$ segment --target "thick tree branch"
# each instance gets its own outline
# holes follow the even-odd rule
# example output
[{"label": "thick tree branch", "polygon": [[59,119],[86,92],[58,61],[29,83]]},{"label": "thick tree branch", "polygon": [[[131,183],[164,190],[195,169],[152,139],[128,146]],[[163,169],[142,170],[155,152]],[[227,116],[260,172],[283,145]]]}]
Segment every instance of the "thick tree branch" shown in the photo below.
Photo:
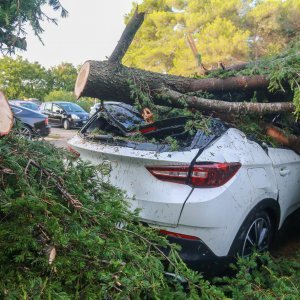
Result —
[{"label": "thick tree branch", "polygon": [[206,99],[194,96],[185,95],[175,91],[171,90],[165,90],[161,92],[162,97],[168,97],[168,100],[171,102],[170,105],[175,106],[183,106],[187,105],[189,107],[209,111],[233,113],[239,114],[243,113],[250,113],[264,115],[262,114],[285,112],[290,112],[294,111],[294,107],[293,103],[288,102],[270,103],[260,103],[238,102],[227,102],[218,100]]},{"label": "thick tree branch", "polygon": [[143,12],[138,13],[138,6],[133,16],[127,25],[116,47],[111,55],[108,61],[114,64],[120,64],[122,59],[126,53],[128,49],[131,44],[136,33],[142,24],[144,20],[144,17],[145,13]]},{"label": "thick tree branch", "polygon": [[241,63],[228,66],[223,69],[222,67],[222,69],[218,68],[213,68],[209,70],[206,70],[205,75],[206,73],[206,75],[220,70],[225,71],[238,71],[242,70],[246,68],[253,63],[246,62],[245,63]]},{"label": "thick tree branch", "polygon": [[147,86],[149,90],[166,89],[173,90],[184,94],[191,92],[206,91],[212,93],[239,90],[244,91],[249,90],[266,89],[268,85],[268,80],[263,76],[256,76],[250,77],[246,76],[223,78],[212,78],[198,79],[157,73],[123,66],[119,64],[118,72],[116,72],[115,65],[107,61],[87,61],[82,67],[78,75],[75,87],[75,94],[78,98],[82,96],[93,97],[101,99],[107,99],[117,101],[130,101],[130,90],[128,81],[132,80],[138,82],[142,85]]},{"label": "thick tree branch", "polygon": [[269,82],[265,76],[257,75],[253,76],[243,76],[223,78],[211,78],[199,79],[191,82],[190,89],[191,92],[200,91],[205,91],[212,92],[219,91],[223,92],[225,91],[246,90],[250,90],[263,89],[268,88]]},{"label": "thick tree branch", "polygon": [[300,154],[300,137],[292,134],[286,134],[284,131],[277,127],[273,126],[268,126],[267,129],[266,134],[271,137],[275,139],[276,141],[282,145],[290,148]]}]

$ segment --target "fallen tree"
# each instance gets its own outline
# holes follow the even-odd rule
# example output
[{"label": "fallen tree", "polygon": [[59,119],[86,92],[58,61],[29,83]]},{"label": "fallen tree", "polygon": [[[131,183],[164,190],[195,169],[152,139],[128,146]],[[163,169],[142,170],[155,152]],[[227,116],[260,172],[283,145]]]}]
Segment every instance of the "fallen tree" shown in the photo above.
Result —
[{"label": "fallen tree", "polygon": [[[138,105],[141,109],[158,105],[176,108],[187,108],[200,111],[205,114],[214,115],[228,121],[240,119],[242,115],[254,115],[258,116],[295,112],[299,118],[300,112],[299,104],[300,100],[299,75],[296,68],[300,65],[298,51],[294,50],[286,56],[282,54],[268,61],[261,60],[256,62],[245,63],[222,68],[222,70],[207,71],[207,78],[192,78],[156,73],[139,69],[127,67],[121,64],[122,59],[129,47],[137,31],[143,22],[145,14],[136,10],[132,18],[126,27],[111,57],[106,61],[88,61],[84,63],[78,75],[75,87],[75,94],[77,98],[85,96],[108,100],[117,101]],[[281,145],[288,146],[297,151],[299,147],[295,145],[295,139],[283,132],[271,135],[267,129],[269,125],[264,121],[265,127],[264,133],[270,136]],[[256,99],[252,101],[261,92],[264,96],[265,102]],[[285,143],[279,137],[285,136]],[[230,101],[223,101],[229,97]],[[282,101],[278,100],[278,94]]]},{"label": "fallen tree", "polygon": [[0,137],[7,135],[10,131],[13,125],[13,115],[9,105],[3,93],[1,91],[0,94]]},{"label": "fallen tree", "polygon": [[[256,90],[268,87],[268,81],[265,76],[249,76],[231,77],[223,79],[217,78],[196,79],[162,74],[131,68],[108,61],[87,61],[82,67],[78,76],[75,87],[75,94],[77,98],[84,96],[123,102],[132,104],[134,101],[131,96],[132,92],[129,81],[132,80],[136,85],[146,89],[153,102],[160,105],[180,107],[187,107],[203,108],[196,99],[186,102],[179,102],[174,100],[174,94],[179,93],[182,95],[193,92],[205,91],[210,93],[217,92],[248,90]],[[232,103],[223,101],[222,105],[218,110],[234,112],[251,112],[256,113],[286,111],[290,112],[294,109],[292,103],[275,103],[274,106],[262,103],[252,103],[251,107],[240,103]],[[216,105],[207,103],[206,107],[216,108]],[[186,99],[190,99],[187,95]]]},{"label": "fallen tree", "polygon": [[[240,91],[251,91],[266,90],[269,85],[269,81],[266,75],[240,76],[234,76],[226,78],[202,78],[200,79],[169,75],[151,72],[134,68],[129,68],[121,64],[121,60],[129,47],[137,31],[143,22],[145,14],[140,13],[136,10],[131,20],[126,27],[119,42],[110,58],[106,61],[87,61],[82,67],[78,75],[75,87],[75,94],[77,98],[84,96],[92,97],[103,99],[133,103],[131,82],[146,92],[153,103],[166,106],[185,107],[235,113],[249,113],[262,114],[267,113],[290,112],[294,110],[293,103],[274,103],[270,104],[260,103],[252,103],[249,105],[242,102],[236,103],[222,102],[215,99],[206,101],[202,98],[196,97],[190,97],[190,93],[208,92],[214,95],[214,93]],[[246,65],[242,65],[238,70],[243,69]],[[236,68],[228,68],[231,70]],[[176,101],[180,98],[181,101]]]}]

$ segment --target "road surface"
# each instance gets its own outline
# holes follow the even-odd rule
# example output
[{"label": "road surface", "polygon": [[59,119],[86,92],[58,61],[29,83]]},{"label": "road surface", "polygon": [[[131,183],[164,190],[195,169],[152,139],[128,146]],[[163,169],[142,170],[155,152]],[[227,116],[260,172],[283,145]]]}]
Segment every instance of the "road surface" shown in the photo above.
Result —
[{"label": "road surface", "polygon": [[53,128],[52,126],[51,131],[51,132],[49,136],[44,139],[47,141],[48,141],[58,147],[67,147],[67,141],[73,137],[79,131],[74,129],[70,130],[66,130],[62,128]]}]

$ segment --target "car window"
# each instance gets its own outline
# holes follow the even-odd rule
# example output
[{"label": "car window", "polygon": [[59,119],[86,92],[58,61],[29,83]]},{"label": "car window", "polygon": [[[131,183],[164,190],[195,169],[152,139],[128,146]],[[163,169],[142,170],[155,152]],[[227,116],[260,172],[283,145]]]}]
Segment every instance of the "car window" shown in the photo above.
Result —
[{"label": "car window", "polygon": [[44,104],[44,110],[51,111],[52,107],[52,103],[48,103]]},{"label": "car window", "polygon": [[61,113],[62,109],[63,108],[61,108],[57,105],[53,104],[53,109],[52,107],[53,112],[57,113]]},{"label": "car window", "polygon": [[60,103],[60,106],[63,107],[64,110],[69,113],[80,112],[80,113],[85,112],[80,106],[74,103],[70,103],[72,102],[68,103]]},{"label": "car window", "polygon": [[37,105],[33,103],[28,102],[24,102],[20,104],[22,105],[21,106],[28,108],[32,110],[37,110],[39,109],[38,105]]}]

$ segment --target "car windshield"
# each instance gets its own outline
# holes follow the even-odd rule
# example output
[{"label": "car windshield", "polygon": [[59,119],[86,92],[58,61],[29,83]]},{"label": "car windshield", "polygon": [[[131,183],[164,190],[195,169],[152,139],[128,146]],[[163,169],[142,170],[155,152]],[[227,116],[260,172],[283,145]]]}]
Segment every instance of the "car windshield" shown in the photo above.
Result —
[{"label": "car windshield", "polygon": [[39,106],[33,103],[29,102],[24,102],[20,104],[22,106],[32,110],[39,110]]},{"label": "car windshield", "polygon": [[69,113],[78,112],[82,113],[85,112],[79,105],[72,103],[60,103],[59,105],[67,112]]}]

